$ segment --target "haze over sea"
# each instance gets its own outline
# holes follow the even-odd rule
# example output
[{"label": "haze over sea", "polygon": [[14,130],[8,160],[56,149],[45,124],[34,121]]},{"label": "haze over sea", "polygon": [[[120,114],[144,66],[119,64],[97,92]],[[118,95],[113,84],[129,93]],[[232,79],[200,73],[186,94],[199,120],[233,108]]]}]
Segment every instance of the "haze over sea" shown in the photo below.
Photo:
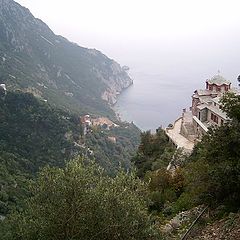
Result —
[{"label": "haze over sea", "polygon": [[236,84],[236,79],[240,71],[240,63],[239,59],[240,53],[240,17],[239,10],[240,4],[238,0],[180,0],[141,0],[123,0],[119,1],[105,0],[100,1],[96,0],[87,1],[81,0],[56,1],[38,0],[33,1],[25,0],[15,0],[32,10],[35,16],[43,20],[57,33],[82,46],[90,48],[96,48],[122,65],[128,65],[135,84],[125,91],[120,97],[115,107],[123,119],[135,122],[142,130],[155,129],[161,125],[165,127],[181,115],[182,109],[191,106],[191,95],[196,88],[205,88],[205,80],[216,74],[220,70],[222,75]]},{"label": "haze over sea", "polygon": [[134,85],[122,93],[119,97],[115,109],[119,114],[122,120],[133,121],[137,126],[143,130],[154,130],[160,126],[165,127],[170,123],[173,123],[181,114],[183,108],[187,108],[191,106],[191,96],[194,90],[200,88],[205,88],[205,82],[207,78],[210,78],[220,70],[220,74],[232,82],[236,87],[237,83],[236,79],[240,71],[240,63],[239,59],[240,53],[240,48],[236,42],[238,38],[235,36],[228,36],[226,37],[209,39],[209,41],[204,40],[195,44],[194,41],[182,43],[172,43],[168,46],[163,46],[164,51],[158,52],[159,46],[155,48],[151,46],[142,50],[140,59],[130,59],[124,60],[124,63],[128,62],[131,68],[130,74],[134,80]]}]

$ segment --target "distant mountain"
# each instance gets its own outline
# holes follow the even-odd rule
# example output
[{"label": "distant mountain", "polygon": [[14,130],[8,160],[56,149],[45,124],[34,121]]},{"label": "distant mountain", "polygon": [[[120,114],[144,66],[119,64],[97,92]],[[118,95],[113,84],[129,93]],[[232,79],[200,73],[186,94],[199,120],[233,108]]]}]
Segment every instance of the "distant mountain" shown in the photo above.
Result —
[{"label": "distant mountain", "polygon": [[[111,107],[116,101],[116,95],[133,83],[127,73],[128,69],[127,65],[123,67],[95,49],[89,49],[81,47],[60,36],[55,35],[47,25],[40,20],[33,17],[30,11],[12,0],[0,0],[0,221],[10,210],[21,207],[21,202],[28,194],[28,180],[33,180],[40,168],[46,165],[62,167],[70,159],[76,156],[80,156],[94,160],[104,167],[108,174],[113,175],[118,171],[119,167],[130,169],[132,165],[130,161],[139,143],[140,131],[134,124],[119,122]],[[89,133],[84,135],[84,127],[81,123],[80,116],[89,112],[92,117],[103,116],[114,119],[117,127],[106,128],[102,126],[93,126]]]},{"label": "distant mountain", "polygon": [[98,50],[84,48],[77,45],[60,36],[55,35],[51,29],[43,22],[32,15],[30,11],[12,0],[0,0],[0,83],[5,83],[8,89],[13,90],[20,89],[26,92],[30,92],[53,105],[79,113],[88,113],[113,117],[114,113],[109,105],[115,103],[117,94],[133,83],[128,75],[126,66],[122,67],[113,60],[108,58]]}]

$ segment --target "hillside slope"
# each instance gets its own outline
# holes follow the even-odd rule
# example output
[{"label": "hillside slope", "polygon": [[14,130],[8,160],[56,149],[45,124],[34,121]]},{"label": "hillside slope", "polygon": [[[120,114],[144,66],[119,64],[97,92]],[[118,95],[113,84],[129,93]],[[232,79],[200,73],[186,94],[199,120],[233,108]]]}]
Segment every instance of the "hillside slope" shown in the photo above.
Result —
[{"label": "hillside slope", "polygon": [[[130,160],[137,147],[138,143],[139,130],[132,124],[122,123],[116,128],[107,130],[102,128],[96,128],[86,136],[84,137],[79,115],[69,113],[52,107],[47,103],[41,101],[29,93],[18,92],[8,92],[4,99],[0,97],[0,200],[0,215],[4,215],[11,209],[19,205],[24,196],[28,195],[27,186],[27,179],[33,179],[36,175],[39,169],[47,165],[54,166],[63,167],[68,160],[76,156],[81,156],[96,160],[97,163],[106,169],[109,174],[114,175],[120,166],[126,169],[131,167]],[[116,142],[109,141],[109,136],[115,136]]]},{"label": "hillside slope", "polygon": [[[26,180],[33,177],[39,169],[47,164],[54,166],[64,166],[64,161],[70,158],[75,152],[81,155],[81,151],[76,147],[74,143],[80,140],[82,129],[75,116],[52,108],[47,104],[40,101],[31,94],[18,92],[13,93],[9,92],[4,99],[0,99],[0,177],[0,214],[5,214],[10,209],[16,207],[19,200],[28,193],[24,191],[27,187]],[[73,133],[71,139],[66,137],[68,133]]]},{"label": "hillside slope", "polygon": [[49,27],[39,19],[34,18],[30,11],[12,0],[0,0],[0,83],[6,83],[8,90],[13,90],[20,89],[24,91],[33,93],[37,97],[44,99],[57,106],[66,109],[79,113],[88,113],[113,117],[115,115],[109,105],[115,103],[117,94],[127,87],[132,84],[132,80],[120,65],[97,50],[84,48],[77,45],[60,36],[55,35]]}]

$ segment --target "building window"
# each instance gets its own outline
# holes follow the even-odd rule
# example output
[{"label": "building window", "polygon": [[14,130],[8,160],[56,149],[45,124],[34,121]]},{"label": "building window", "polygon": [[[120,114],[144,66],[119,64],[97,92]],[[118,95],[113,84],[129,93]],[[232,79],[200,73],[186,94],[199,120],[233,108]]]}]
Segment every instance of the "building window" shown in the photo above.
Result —
[{"label": "building window", "polygon": [[221,118],[221,127],[224,123],[224,122]]},{"label": "building window", "polygon": [[211,120],[214,122],[218,124],[219,120],[217,116],[212,113],[211,114]]},{"label": "building window", "polygon": [[213,90],[213,89],[212,85],[209,85],[209,90]]},{"label": "building window", "polygon": [[211,120],[215,121],[214,120],[214,114],[211,113]]},{"label": "building window", "polygon": [[198,116],[199,121],[201,116],[200,112],[199,111]]}]

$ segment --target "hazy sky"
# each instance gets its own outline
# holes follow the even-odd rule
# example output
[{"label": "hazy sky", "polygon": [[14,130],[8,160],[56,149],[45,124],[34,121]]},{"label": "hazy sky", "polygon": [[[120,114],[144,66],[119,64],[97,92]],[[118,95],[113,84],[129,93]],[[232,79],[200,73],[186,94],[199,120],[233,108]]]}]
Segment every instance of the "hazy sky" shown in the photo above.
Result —
[{"label": "hazy sky", "polygon": [[[127,64],[135,68],[140,69],[147,65],[149,71],[159,72],[157,69],[163,69],[167,70],[172,69],[173,65],[182,64],[182,68],[190,63],[195,63],[195,65],[199,65],[207,60],[215,62],[215,59],[223,59],[212,66],[215,72],[224,65],[226,61],[235,61],[236,48],[239,44],[240,36],[240,13],[239,15],[240,4],[240,0],[18,0],[16,1],[30,9],[34,16],[40,18],[44,21],[53,29],[56,34],[62,35],[82,46],[99,49],[112,58],[118,60],[122,64]],[[207,67],[210,68],[210,62]]]},{"label": "hazy sky", "polygon": [[16,0],[21,4],[29,8],[34,15],[46,22],[55,33],[62,35],[82,46],[99,49],[108,56],[116,60],[122,65],[128,65],[131,69],[131,73],[134,78],[134,84],[119,101],[121,112],[126,112],[127,119],[135,122],[144,128],[154,128],[162,124],[166,125],[181,114],[181,109],[191,105],[191,95],[194,89],[204,87],[205,79],[212,77],[220,70],[222,75],[236,85],[236,79],[240,72],[240,0]]}]

